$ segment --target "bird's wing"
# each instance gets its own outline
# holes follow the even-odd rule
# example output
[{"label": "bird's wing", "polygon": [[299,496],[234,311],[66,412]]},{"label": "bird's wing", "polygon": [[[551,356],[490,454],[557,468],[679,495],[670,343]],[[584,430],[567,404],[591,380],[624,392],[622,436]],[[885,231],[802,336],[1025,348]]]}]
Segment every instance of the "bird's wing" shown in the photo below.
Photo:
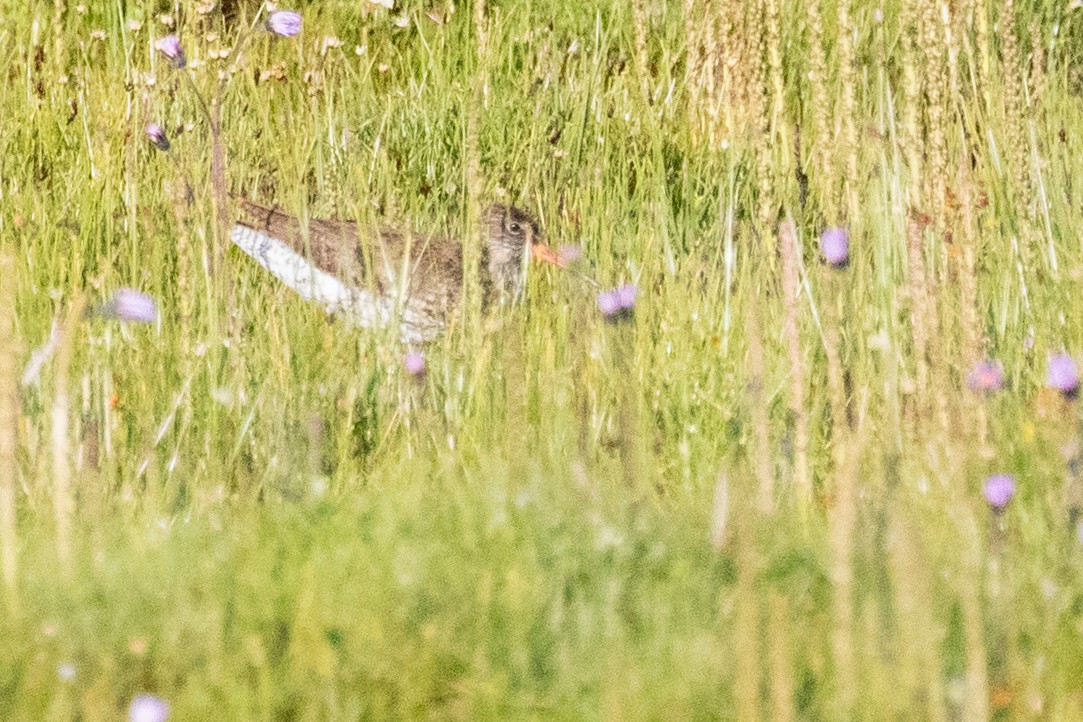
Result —
[{"label": "bird's wing", "polygon": [[461,258],[458,244],[443,238],[428,238],[387,228],[374,231],[366,253],[356,223],[321,219],[300,220],[278,209],[237,198],[239,220],[230,234],[234,244],[303,297],[322,304],[330,310],[344,311],[364,327],[384,326],[389,319],[399,313],[403,339],[413,343],[431,337],[443,327],[442,317],[456,304],[461,286]]},{"label": "bird's wing", "polygon": [[237,199],[239,214],[238,225],[257,231],[282,242],[296,253],[308,259],[321,271],[336,277],[351,286],[363,286],[364,282],[357,224],[347,221],[312,219],[304,222],[276,208],[267,206],[245,199]]}]

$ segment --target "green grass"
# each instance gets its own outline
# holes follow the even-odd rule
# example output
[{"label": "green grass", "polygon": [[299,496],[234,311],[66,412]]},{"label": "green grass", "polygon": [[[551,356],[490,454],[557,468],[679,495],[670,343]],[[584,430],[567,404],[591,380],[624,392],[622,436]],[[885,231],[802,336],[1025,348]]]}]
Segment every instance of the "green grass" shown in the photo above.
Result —
[{"label": "green grass", "polygon": [[[214,276],[209,133],[193,93],[153,50],[165,4],[95,3],[67,8],[58,27],[47,4],[0,2],[0,250],[13,254],[18,370],[81,291],[93,300],[130,285],[158,299],[161,321],[142,327],[91,319],[73,329],[68,438],[76,510],[70,571],[57,559],[51,434],[58,368],[54,358],[17,396],[17,573],[0,613],[0,719],[117,719],[140,691],[168,699],[175,719],[737,719],[754,710],[768,719],[964,719],[986,705],[995,719],[1083,717],[1083,551],[1073,518],[1082,504],[1079,409],[1043,387],[1048,353],[1083,351],[1079,12],[1016,3],[1020,43],[1029,50],[1032,26],[1050,47],[1040,98],[1022,121],[1005,113],[1001,34],[993,34],[991,73],[974,92],[979,58],[974,27],[960,19],[962,88],[947,104],[947,186],[959,194],[958,169],[986,199],[969,239],[956,212],[913,200],[903,138],[904,9],[887,2],[882,26],[867,2],[854,7],[858,212],[848,217],[822,188],[841,188],[842,147],[831,179],[816,176],[816,139],[803,14],[787,7],[781,26],[786,139],[800,123],[811,196],[800,204],[791,148],[742,130],[725,149],[700,138],[688,119],[700,99],[686,84],[682,3],[646,2],[650,103],[636,74],[634,13],[622,3],[512,1],[490,8],[489,52],[480,70],[470,4],[458,5],[446,26],[425,17],[435,7],[411,0],[393,13],[362,13],[359,3],[310,3],[298,39],[252,38],[225,95],[223,135],[231,190],[311,216],[336,216],[458,234],[464,229],[468,117],[477,112],[482,200],[510,200],[540,215],[552,245],[582,244],[587,270],[606,287],[633,281],[641,291],[632,323],[604,324],[592,289],[567,273],[534,273],[521,306],[493,311],[505,322],[469,345],[460,331],[426,349],[429,373],[422,382],[403,374],[401,346],[308,306],[231,248]],[[778,261],[769,251],[776,228],[761,226],[758,153],[768,153],[775,216],[797,219],[803,289],[797,303],[814,491],[807,505],[795,487],[795,430]],[[939,326],[930,342],[930,388],[917,395],[905,229],[911,205],[939,220],[923,238]],[[1006,390],[982,401],[966,390],[965,318],[955,253],[968,242],[977,252],[977,332],[1008,375]],[[240,30],[186,5],[178,31],[191,59],[231,44]],[[824,329],[836,316],[855,429],[833,427]],[[852,265],[841,273],[820,265],[816,233],[834,223],[852,229]],[[980,492],[984,477],[1012,472],[1019,491],[1003,514],[992,514]],[[756,443],[766,434],[775,509],[756,510]],[[833,546],[845,483],[857,486],[845,555]],[[1013,126],[1025,132],[1028,182],[1020,187],[1009,149]],[[751,366],[746,320],[762,316],[764,369]],[[161,154],[142,135],[149,120],[166,126],[174,149]],[[834,4],[823,7],[829,67],[837,53]],[[210,64],[184,70],[206,94],[214,88]],[[853,675],[838,662],[840,629],[853,641]],[[192,183],[193,204],[176,204],[179,177]],[[488,79],[483,107],[473,95],[479,71]],[[766,406],[768,429],[756,428],[757,403]],[[325,34],[343,44],[320,54]],[[258,79],[276,65],[284,79]]]}]

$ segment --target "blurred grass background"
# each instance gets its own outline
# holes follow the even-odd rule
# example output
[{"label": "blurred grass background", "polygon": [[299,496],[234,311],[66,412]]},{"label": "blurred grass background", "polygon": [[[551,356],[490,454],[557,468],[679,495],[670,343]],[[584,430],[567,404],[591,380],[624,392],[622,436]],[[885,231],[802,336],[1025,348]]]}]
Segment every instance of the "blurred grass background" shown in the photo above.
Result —
[{"label": "blurred grass background", "polygon": [[[525,300],[479,337],[457,330],[427,350],[428,374],[421,382],[403,373],[401,345],[307,306],[214,234],[208,129],[181,71],[209,96],[256,4],[46,3],[0,1],[0,285],[13,303],[0,308],[4,508],[4,612],[0,616],[0,718],[114,720],[140,691],[168,699],[176,719],[966,719],[1083,718],[1083,551],[1076,527],[1082,495],[1079,408],[1043,386],[1048,353],[1081,351],[1080,169],[1083,16],[1077,4],[980,0],[678,2],[494,2],[485,7],[421,2],[304,4],[302,35],[286,40],[258,34],[246,45],[224,97],[222,132],[231,190],[294,211],[462,235],[471,196],[527,206],[542,219],[551,245],[582,245],[584,268],[605,286],[635,282],[640,294],[631,324],[604,324],[591,289],[570,274],[534,273]],[[97,319],[63,329],[71,365],[47,361],[38,378],[20,384],[23,367],[80,296],[102,297],[132,286],[158,299],[159,323],[125,327]],[[988,356],[1004,366],[1007,390],[986,399],[964,388],[970,365]],[[817,234],[837,224],[850,229],[851,266],[835,271],[820,263]],[[997,514],[980,494],[983,478],[1013,473],[1019,494]],[[153,42],[177,32],[191,63],[172,71]],[[173,150],[159,153],[142,134],[148,121],[164,125]]]}]

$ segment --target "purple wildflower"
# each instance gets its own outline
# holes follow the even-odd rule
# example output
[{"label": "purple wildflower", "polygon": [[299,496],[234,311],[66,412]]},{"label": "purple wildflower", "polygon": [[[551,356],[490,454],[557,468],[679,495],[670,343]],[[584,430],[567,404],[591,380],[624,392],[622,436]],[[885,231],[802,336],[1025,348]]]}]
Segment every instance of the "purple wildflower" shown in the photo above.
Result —
[{"label": "purple wildflower", "polygon": [[604,316],[608,317],[612,316],[620,311],[620,303],[619,296],[616,289],[600,292],[597,297],[597,303],[600,310]]},{"label": "purple wildflower", "polygon": [[1000,365],[992,361],[987,360],[976,363],[967,377],[967,387],[973,391],[988,394],[1000,390],[1004,383],[1004,375]]},{"label": "purple wildflower", "polygon": [[99,315],[105,318],[127,322],[136,322],[151,323],[157,320],[157,310],[155,302],[151,297],[136,290],[128,288],[122,288],[117,291],[111,299],[100,306],[97,310]]},{"label": "purple wildflower", "polygon": [[983,484],[983,494],[986,500],[995,512],[999,512],[1003,510],[1015,494],[1016,486],[1014,478],[1007,474],[999,474],[988,477]]},{"label": "purple wildflower", "polygon": [[561,245],[557,250],[558,255],[567,263],[572,263],[582,257],[583,253],[582,246],[575,244],[568,244],[564,245]]},{"label": "purple wildflower", "polygon": [[412,376],[419,378],[425,374],[426,370],[426,364],[424,355],[419,352],[412,351],[407,353],[404,359],[404,367],[406,372]]},{"label": "purple wildflower", "polygon": [[300,32],[302,21],[301,15],[293,11],[280,10],[271,13],[264,26],[271,32],[282,37],[291,37],[296,35]]},{"label": "purple wildflower", "polygon": [[849,262],[849,234],[846,229],[839,227],[832,227],[824,230],[820,237],[820,243],[821,251],[827,263],[834,268],[845,268]]},{"label": "purple wildflower", "polygon": [[158,40],[155,47],[169,60],[172,67],[176,69],[181,69],[186,67],[187,62],[185,54],[179,39],[176,35],[169,35]]},{"label": "purple wildflower", "polygon": [[152,144],[162,151],[169,151],[171,146],[164,129],[158,123],[150,123],[145,126],[145,134]]},{"label": "purple wildflower", "polygon": [[1056,354],[1049,357],[1047,371],[1048,385],[1062,394],[1066,399],[1074,399],[1078,395],[1080,383],[1076,364],[1073,358],[1066,354]]},{"label": "purple wildflower", "polygon": [[600,310],[607,321],[616,322],[630,318],[633,312],[638,290],[634,285],[629,284],[599,293],[597,297],[597,303]]},{"label": "purple wildflower", "polygon": [[166,722],[169,716],[169,706],[166,701],[156,696],[148,694],[140,694],[133,699],[129,708],[129,722]]}]

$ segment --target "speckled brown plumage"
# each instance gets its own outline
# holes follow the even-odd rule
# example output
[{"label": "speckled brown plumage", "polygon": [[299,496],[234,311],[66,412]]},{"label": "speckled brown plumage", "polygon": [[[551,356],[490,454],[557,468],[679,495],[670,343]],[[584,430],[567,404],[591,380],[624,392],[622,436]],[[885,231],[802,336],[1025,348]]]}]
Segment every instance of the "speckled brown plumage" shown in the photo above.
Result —
[{"label": "speckled brown plumage", "polygon": [[[429,237],[389,228],[361,228],[353,221],[314,219],[304,222],[278,209],[239,198],[237,202],[239,217],[238,224],[277,239],[308,260],[318,269],[340,280],[350,288],[365,289],[379,297],[391,298],[413,317],[426,325],[443,326],[447,316],[458,304],[462,289],[463,265],[461,243],[439,235]],[[480,281],[488,301],[502,297],[512,298],[520,293],[524,281],[524,254],[542,240],[538,222],[527,213],[516,208],[494,203],[484,213],[485,240],[481,256]]]}]

